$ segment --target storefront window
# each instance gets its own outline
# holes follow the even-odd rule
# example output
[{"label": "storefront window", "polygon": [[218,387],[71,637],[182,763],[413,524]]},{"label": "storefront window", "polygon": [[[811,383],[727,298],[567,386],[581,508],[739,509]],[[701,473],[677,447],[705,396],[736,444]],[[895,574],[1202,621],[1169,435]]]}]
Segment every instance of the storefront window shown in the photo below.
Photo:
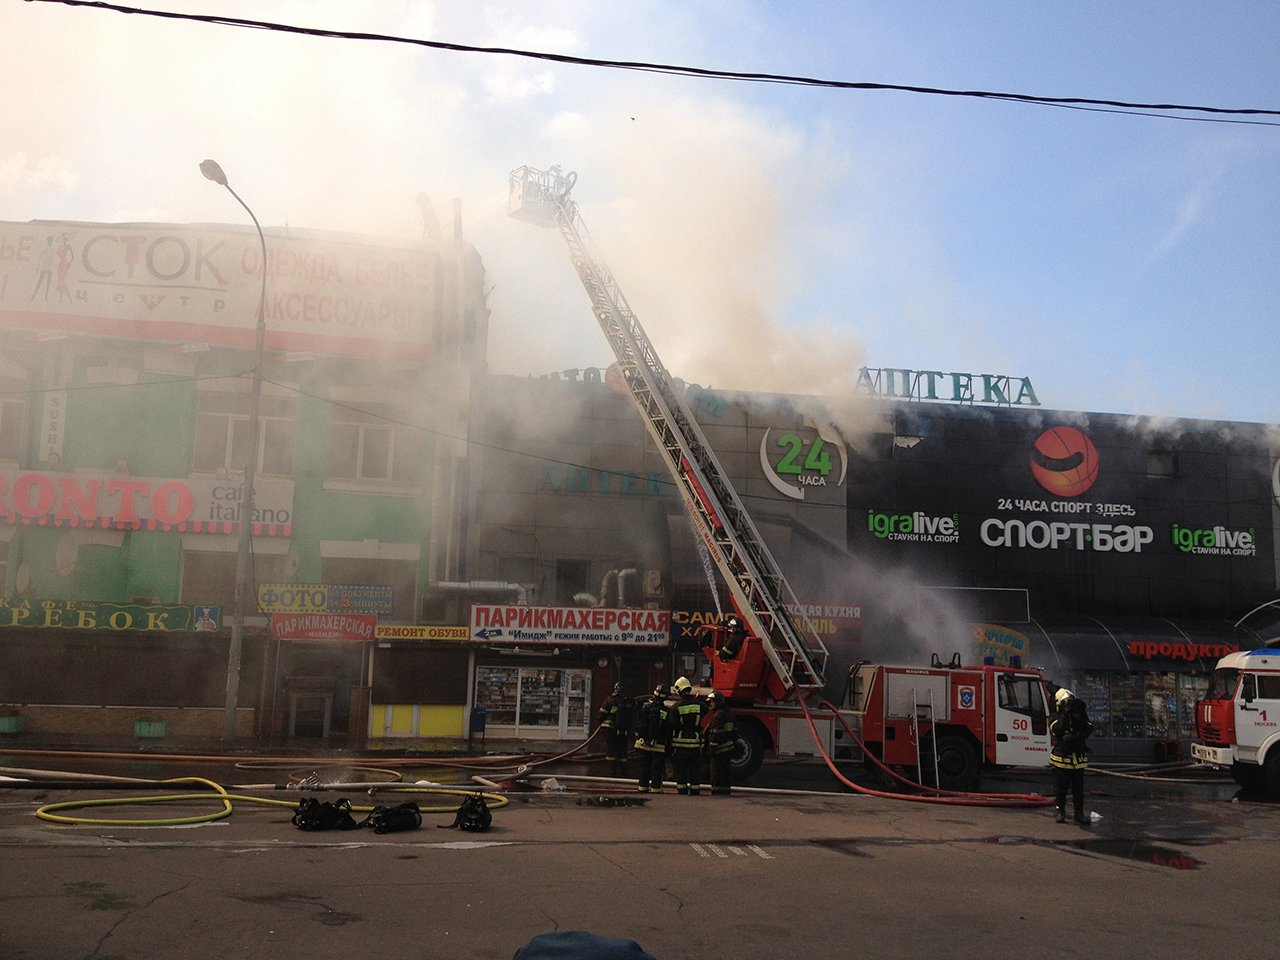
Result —
[{"label": "storefront window", "polygon": [[516,714],[518,686],[518,668],[483,667],[477,669],[476,705],[487,709],[487,723],[493,725],[514,725],[516,721]]},{"label": "storefront window", "polygon": [[1185,740],[1194,739],[1196,735],[1195,724],[1195,704],[1199,700],[1208,698],[1209,676],[1181,675],[1178,679],[1179,717],[1179,737]]},{"label": "storefront window", "polygon": [[588,674],[584,671],[566,671],[566,725],[569,729],[580,728],[585,730],[588,724],[589,694]]},{"label": "storefront window", "polygon": [[475,705],[487,709],[487,727],[505,727],[516,736],[560,738],[587,736],[589,723],[590,671],[544,667],[481,666],[477,667]]},{"label": "storefront window", "polygon": [[1146,708],[1145,733],[1147,737],[1163,740],[1176,739],[1178,735],[1178,709],[1176,675],[1172,673],[1150,673],[1146,677]]},{"label": "storefront window", "polygon": [[1146,706],[1144,694],[1144,675],[1132,674],[1113,674],[1111,686],[1112,700],[1112,736],[1119,738],[1144,737],[1146,726]]},{"label": "storefront window", "polygon": [[545,727],[558,729],[560,725],[562,671],[553,669],[535,670],[522,669],[520,680],[519,724],[523,727]]},{"label": "storefront window", "polygon": [[1088,673],[1074,677],[1072,693],[1085,702],[1089,717],[1094,726],[1093,737],[1111,737],[1111,725],[1112,717],[1108,678],[1106,674],[1096,673]]}]

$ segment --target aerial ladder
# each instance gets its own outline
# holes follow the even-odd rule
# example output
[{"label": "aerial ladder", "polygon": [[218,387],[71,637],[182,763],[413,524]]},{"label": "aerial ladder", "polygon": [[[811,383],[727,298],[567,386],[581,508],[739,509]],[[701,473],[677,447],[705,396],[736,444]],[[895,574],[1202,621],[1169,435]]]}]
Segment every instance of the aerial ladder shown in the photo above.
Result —
[{"label": "aerial ladder", "polygon": [[[509,212],[513,217],[545,227],[557,227],[569,248],[573,264],[590,299],[596,317],[616,357],[624,381],[676,485],[697,534],[720,573],[745,630],[746,648],[713,661],[718,689],[721,675],[729,677],[728,687],[742,695],[758,684],[755,695],[765,694],[777,700],[800,698],[823,687],[828,653],[776,563],[680,392],[673,387],[671,379],[614,277],[591,240],[571,194],[577,175],[554,166],[544,171],[522,166],[510,174]],[[763,654],[755,678],[742,678],[740,668],[756,650]]]}]

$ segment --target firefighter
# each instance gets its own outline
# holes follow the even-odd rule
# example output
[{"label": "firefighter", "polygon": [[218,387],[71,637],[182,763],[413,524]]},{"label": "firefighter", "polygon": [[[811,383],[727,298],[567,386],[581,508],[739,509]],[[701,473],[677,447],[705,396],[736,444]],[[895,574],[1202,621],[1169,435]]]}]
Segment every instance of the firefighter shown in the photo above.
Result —
[{"label": "firefighter", "polygon": [[639,705],[636,718],[636,739],[634,744],[640,764],[638,791],[644,793],[661,793],[665,774],[666,758],[669,746],[668,708],[666,702],[667,690],[660,684]]},{"label": "firefighter", "polygon": [[729,617],[725,623],[725,640],[717,652],[719,660],[726,663],[733,659],[740,651],[747,634],[746,629],[740,618],[735,615]]},{"label": "firefighter", "polygon": [[691,682],[682,675],[672,687],[679,698],[669,712],[669,722],[671,730],[672,770],[678,794],[696,796],[700,793],[702,766],[702,718],[705,711],[705,703],[694,696]]},{"label": "firefighter", "polygon": [[1053,744],[1050,754],[1050,762],[1054,769],[1055,787],[1056,821],[1060,823],[1066,822],[1066,798],[1069,790],[1072,795],[1075,823],[1085,824],[1089,822],[1084,809],[1084,772],[1088,765],[1087,754],[1089,750],[1087,740],[1093,729],[1084,703],[1065,688],[1060,688],[1055,695],[1056,716],[1050,727]]},{"label": "firefighter", "polygon": [[706,697],[710,713],[703,735],[705,753],[709,769],[709,777],[712,795],[728,796],[731,792],[731,761],[736,743],[735,725],[732,711],[722,693],[715,691]]},{"label": "firefighter", "polygon": [[606,740],[606,757],[610,763],[612,775],[616,777],[626,776],[627,752],[627,737],[630,725],[628,721],[627,698],[622,696],[622,686],[617,682],[599,709],[599,726],[604,729]]}]

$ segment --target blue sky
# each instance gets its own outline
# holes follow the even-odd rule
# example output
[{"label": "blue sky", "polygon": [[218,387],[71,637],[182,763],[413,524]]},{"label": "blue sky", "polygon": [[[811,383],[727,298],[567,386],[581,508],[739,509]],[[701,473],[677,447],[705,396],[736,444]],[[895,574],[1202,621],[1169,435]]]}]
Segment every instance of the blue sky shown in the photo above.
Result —
[{"label": "blue sky", "polygon": [[[507,172],[524,163],[577,170],[583,217],[672,373],[713,387],[837,395],[851,390],[859,365],[1027,375],[1047,408],[1280,423],[1280,126],[1190,122],[958,98],[699,80],[372,43],[306,38],[12,0],[0,6],[8,75],[23,81],[0,105],[0,219],[140,220],[241,223],[242,211],[197,172],[199,159],[215,157],[265,225],[347,230],[415,240],[422,230],[415,196],[427,192],[445,220],[458,197],[465,231],[489,269],[493,371],[522,374],[607,364],[611,358],[558,238],[505,217]],[[1110,99],[1280,109],[1280,4],[1258,2],[1002,3],[526,2],[476,3],[157,0],[148,6],[480,45],[848,80]]]}]

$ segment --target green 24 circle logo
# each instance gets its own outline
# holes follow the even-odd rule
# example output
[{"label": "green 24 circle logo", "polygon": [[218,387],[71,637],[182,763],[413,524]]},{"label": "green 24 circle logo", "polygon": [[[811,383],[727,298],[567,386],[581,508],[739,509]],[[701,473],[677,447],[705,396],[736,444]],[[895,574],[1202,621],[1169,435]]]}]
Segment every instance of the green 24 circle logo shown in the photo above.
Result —
[{"label": "green 24 circle logo", "polygon": [[[816,436],[809,438],[793,431],[780,434],[771,446],[770,441],[772,427],[765,430],[760,447],[760,462],[763,473],[773,487],[790,498],[804,501],[807,488],[843,485],[847,471],[847,452],[843,442],[833,430],[814,423],[805,425],[812,428]],[[832,450],[836,451],[840,462],[838,477],[833,478]],[[772,463],[770,453],[775,448],[783,451],[776,465]]]}]

